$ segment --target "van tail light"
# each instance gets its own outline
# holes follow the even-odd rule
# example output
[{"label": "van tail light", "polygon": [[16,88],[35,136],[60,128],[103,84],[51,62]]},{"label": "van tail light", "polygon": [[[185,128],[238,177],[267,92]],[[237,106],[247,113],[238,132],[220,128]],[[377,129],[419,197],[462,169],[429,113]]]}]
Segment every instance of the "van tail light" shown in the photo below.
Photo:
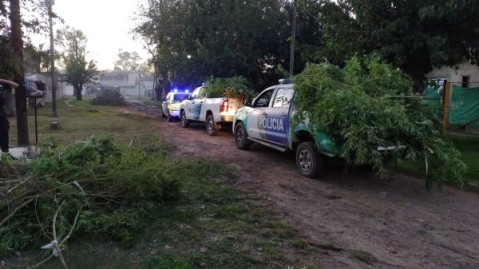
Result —
[{"label": "van tail light", "polygon": [[220,112],[228,112],[229,104],[228,99],[224,99],[221,101],[220,108]]}]

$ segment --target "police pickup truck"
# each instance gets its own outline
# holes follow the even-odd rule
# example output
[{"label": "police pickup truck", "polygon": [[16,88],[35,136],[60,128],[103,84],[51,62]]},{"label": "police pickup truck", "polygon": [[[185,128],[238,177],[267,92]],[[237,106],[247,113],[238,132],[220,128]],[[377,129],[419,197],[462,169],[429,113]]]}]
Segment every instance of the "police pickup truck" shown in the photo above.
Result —
[{"label": "police pickup truck", "polygon": [[207,98],[204,93],[205,85],[196,88],[189,97],[180,103],[180,115],[181,125],[183,128],[187,128],[190,122],[195,122],[206,123],[206,132],[211,136],[215,136],[221,128],[232,124],[235,113],[243,104],[238,99],[234,98],[221,97],[219,98]]},{"label": "police pickup truck", "polygon": [[185,99],[189,96],[189,92],[188,90],[182,91],[177,90],[179,89],[174,89],[168,93],[165,99],[166,100],[162,102],[161,107],[162,117],[166,117],[168,118],[168,122],[172,122],[174,118],[179,118],[180,114],[179,115],[179,110],[180,102]]},{"label": "police pickup truck", "polygon": [[250,103],[238,110],[234,118],[233,125],[233,131],[237,148],[242,149],[248,149],[254,141],[280,151],[295,151],[297,168],[301,174],[307,177],[317,177],[325,165],[324,156],[334,157],[339,156],[341,152],[341,148],[334,145],[327,135],[321,132],[313,133],[309,130],[307,122],[298,123],[295,127],[291,123],[295,111],[294,107],[295,91],[292,83],[286,80],[280,80],[280,84],[268,88],[263,91]]}]

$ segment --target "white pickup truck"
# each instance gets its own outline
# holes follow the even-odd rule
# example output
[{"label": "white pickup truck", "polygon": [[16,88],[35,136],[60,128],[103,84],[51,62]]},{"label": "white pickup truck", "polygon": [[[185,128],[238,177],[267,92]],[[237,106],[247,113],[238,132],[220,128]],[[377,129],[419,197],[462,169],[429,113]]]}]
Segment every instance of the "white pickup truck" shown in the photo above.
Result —
[{"label": "white pickup truck", "polygon": [[231,126],[236,112],[243,104],[239,99],[223,97],[217,98],[208,98],[204,94],[205,86],[200,86],[195,89],[187,99],[183,100],[180,104],[180,115],[181,125],[183,128],[187,128],[190,122],[206,123],[206,130],[208,135],[213,136],[217,135],[219,129],[227,126]]}]

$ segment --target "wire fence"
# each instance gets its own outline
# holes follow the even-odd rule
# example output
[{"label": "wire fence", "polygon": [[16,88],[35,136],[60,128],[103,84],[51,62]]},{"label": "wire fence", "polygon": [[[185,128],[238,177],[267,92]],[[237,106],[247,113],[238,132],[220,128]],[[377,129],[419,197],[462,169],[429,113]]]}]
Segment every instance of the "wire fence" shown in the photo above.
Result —
[{"label": "wire fence", "polygon": [[468,80],[466,85],[464,81],[459,82],[449,81],[444,81],[437,84],[437,80],[435,85],[425,90],[423,102],[436,110],[437,116],[442,123],[443,133],[460,130],[479,132],[479,82],[469,82]]}]

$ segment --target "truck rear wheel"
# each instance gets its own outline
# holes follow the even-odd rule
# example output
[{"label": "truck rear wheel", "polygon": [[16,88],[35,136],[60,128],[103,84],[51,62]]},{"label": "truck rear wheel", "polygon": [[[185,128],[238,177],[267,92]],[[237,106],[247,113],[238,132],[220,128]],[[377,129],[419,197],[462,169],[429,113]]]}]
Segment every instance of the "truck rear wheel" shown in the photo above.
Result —
[{"label": "truck rear wheel", "polygon": [[185,112],[182,110],[180,114],[181,127],[186,128],[190,127],[189,126],[189,122],[186,118]]},{"label": "truck rear wheel", "polygon": [[212,114],[210,114],[207,116],[206,123],[206,130],[208,135],[212,136],[216,136],[218,133],[218,129],[216,128],[216,124],[214,120],[214,118]]},{"label": "truck rear wheel", "polygon": [[247,149],[251,146],[252,142],[249,140],[247,138],[246,128],[242,122],[239,122],[235,127],[234,132],[236,145],[238,149]]},{"label": "truck rear wheel", "polygon": [[296,151],[296,162],[297,168],[302,175],[310,178],[314,178],[318,177],[320,173],[324,170],[324,159],[322,155],[318,151],[314,142],[302,142],[298,147]]}]

